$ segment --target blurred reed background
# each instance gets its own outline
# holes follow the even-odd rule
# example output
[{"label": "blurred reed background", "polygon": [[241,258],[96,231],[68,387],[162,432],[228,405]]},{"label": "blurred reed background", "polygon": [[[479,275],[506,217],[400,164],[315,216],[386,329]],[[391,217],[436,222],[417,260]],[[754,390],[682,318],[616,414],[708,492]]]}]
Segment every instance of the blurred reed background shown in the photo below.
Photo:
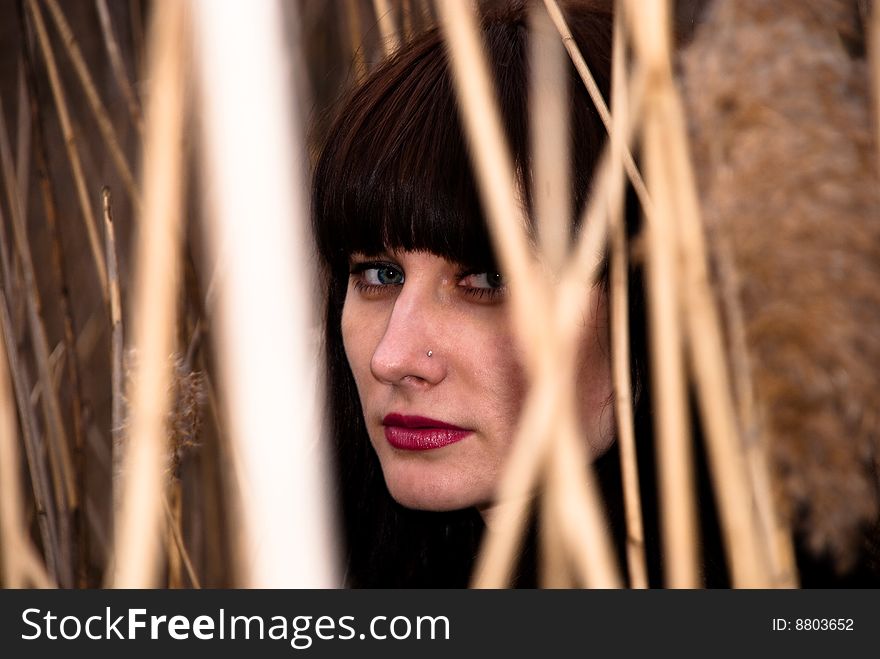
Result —
[{"label": "blurred reed background", "polygon": [[[576,469],[584,447],[559,382],[583,312],[583,284],[596,276],[596,254],[610,251],[612,288],[625,292],[627,259],[645,260],[659,476],[656,498],[660,500],[666,586],[700,586],[693,443],[703,440],[715,498],[718,516],[733,586],[797,586],[793,537],[843,574],[876,559],[880,502],[880,419],[876,367],[880,360],[880,194],[877,177],[877,110],[870,91],[880,67],[868,34],[880,34],[880,21],[865,1],[760,2],[619,0],[609,144],[602,160],[580,243],[567,259],[551,229],[541,235],[541,253],[557,277],[556,295],[542,300],[526,283],[539,268],[518,225],[507,149],[495,128],[491,81],[483,77],[470,4],[421,0],[358,0],[239,3],[157,0],[8,0],[0,6],[0,276],[0,502],[0,582],[5,586],[339,586],[333,535],[333,503],[321,449],[317,294],[290,263],[309,261],[306,179],[336,104],[365,74],[417,32],[439,24],[448,38],[475,163],[525,343],[532,388],[501,495],[513,502],[489,532],[473,583],[480,586],[506,585],[533,491],[542,491],[543,583],[550,586],[646,586],[645,559],[630,409],[617,407],[627,506],[627,566],[616,565],[591,479]],[[545,47],[533,64],[551,77],[561,58],[578,59],[555,1],[536,3],[533,28]],[[624,179],[634,185],[646,219],[644,232],[627,245],[622,224]],[[612,308],[616,389],[627,392],[626,309]],[[535,155],[540,178],[559,180],[551,155]],[[536,147],[564,131],[564,121],[543,121]],[[301,551],[308,573],[289,571],[292,551]],[[255,82],[241,108],[234,103],[237,87]],[[533,326],[536,308],[543,309],[540,341]],[[558,197],[537,213],[552,218]],[[309,375],[293,383],[283,367]],[[539,92],[551,108],[554,89]]]}]

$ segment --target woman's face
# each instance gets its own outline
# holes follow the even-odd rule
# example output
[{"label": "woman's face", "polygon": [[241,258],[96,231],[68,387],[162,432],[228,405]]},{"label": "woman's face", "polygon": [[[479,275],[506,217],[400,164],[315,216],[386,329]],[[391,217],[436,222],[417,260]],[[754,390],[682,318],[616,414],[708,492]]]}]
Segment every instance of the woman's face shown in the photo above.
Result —
[{"label": "woman's face", "polygon": [[[497,273],[468,270],[456,263],[427,252],[391,251],[374,256],[354,255],[342,317],[343,344],[357,387],[371,443],[378,454],[387,486],[393,497],[404,506],[428,510],[451,510],[474,506],[483,509],[490,505],[513,438],[525,391],[523,370],[509,322],[505,285]],[[585,329],[579,360],[579,399],[593,455],[599,455],[613,439],[613,416],[605,298],[598,287],[592,290],[596,310],[592,326]]]}]

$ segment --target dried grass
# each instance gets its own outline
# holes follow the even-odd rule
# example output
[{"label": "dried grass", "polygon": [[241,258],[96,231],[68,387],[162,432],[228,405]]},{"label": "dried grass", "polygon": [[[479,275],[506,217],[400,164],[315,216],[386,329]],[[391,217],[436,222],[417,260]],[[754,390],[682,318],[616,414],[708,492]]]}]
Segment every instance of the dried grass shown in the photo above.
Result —
[{"label": "dried grass", "polygon": [[[470,4],[445,0],[435,5],[448,40],[464,122],[502,269],[510,282],[512,311],[531,386],[473,582],[478,588],[508,585],[530,510],[539,513],[542,586],[623,586],[574,410],[572,355],[590,310],[586,295],[609,249],[613,377],[626,518],[629,587],[648,587],[648,551],[665,555],[664,586],[689,587],[702,584],[693,455],[697,435],[705,444],[732,586],[797,586],[792,530],[808,553],[831,558],[839,572],[861,566],[878,545],[880,440],[874,368],[879,360],[880,162],[880,13],[854,15],[849,2],[715,0],[682,59],[684,99],[678,99],[667,0],[622,0],[615,30],[611,113],[604,104],[555,0],[535,3],[533,68],[538,72],[534,150],[539,250],[531,245]],[[4,192],[0,207],[0,432],[0,578],[5,587],[95,586],[103,576],[115,586],[337,585],[338,581],[316,400],[289,380],[300,372],[308,392],[317,388],[311,293],[284,288],[298,276],[280,264],[269,277],[247,279],[241,264],[302,263],[309,254],[274,252],[278,244],[291,244],[290,218],[305,227],[305,203],[252,169],[271,149],[246,158],[201,154],[212,165],[194,180],[207,201],[206,223],[187,226],[190,144],[183,139],[196,112],[216,106],[221,89],[202,60],[202,108],[188,106],[183,81],[189,39],[181,3],[159,3],[145,49],[139,0],[120,6],[97,0],[92,13],[50,0],[24,0],[20,61],[13,84],[0,88],[0,155]],[[559,80],[564,45],[611,136],[599,164],[577,245],[568,236],[565,95]],[[646,492],[637,467],[626,296],[630,264],[645,259],[660,492]],[[426,0],[350,0],[338,27],[341,60],[362,79],[378,42],[387,58],[435,19]],[[636,189],[648,231],[628,243],[623,222],[624,178]],[[641,502],[657,495],[661,510],[662,548],[646,544]],[[304,175],[294,134],[271,171],[293,182]],[[134,180],[124,126],[146,139],[142,184]],[[105,183],[126,191],[114,207],[105,191],[103,247],[94,206]],[[237,127],[239,138],[255,140],[270,122],[252,114]],[[124,364],[123,312],[127,310],[135,359]],[[278,121],[295,114],[284,101],[265,99]],[[301,549],[312,574],[293,573],[291,554]],[[278,61],[241,72],[267,71],[283,90]],[[700,414],[700,433],[690,427],[689,390]],[[246,235],[234,231],[242,216],[253,218]],[[49,35],[41,9],[47,9],[58,34]],[[308,543],[297,543],[292,528],[307,529]],[[203,138],[219,149],[217,126]],[[138,96],[150,100],[145,127]],[[308,61],[313,82],[326,69]],[[227,33],[226,44],[244,37],[244,29]],[[261,533],[269,552],[254,549]],[[207,1],[198,11],[221,11]]]}]

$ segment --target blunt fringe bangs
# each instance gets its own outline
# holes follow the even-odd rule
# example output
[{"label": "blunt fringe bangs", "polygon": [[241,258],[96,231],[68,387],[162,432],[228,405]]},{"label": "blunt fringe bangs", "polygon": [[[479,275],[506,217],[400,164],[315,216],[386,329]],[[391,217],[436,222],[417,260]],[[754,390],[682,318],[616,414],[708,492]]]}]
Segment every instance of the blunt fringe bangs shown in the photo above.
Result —
[{"label": "blunt fringe bangs", "polygon": [[[332,127],[314,174],[313,217],[319,252],[334,276],[341,276],[352,253],[377,254],[388,248],[430,252],[467,266],[494,267],[495,261],[462,129],[442,33],[436,28],[429,30],[372,74],[350,99]],[[527,212],[531,209],[528,102],[528,32],[525,2],[500,14],[483,14],[483,33],[506,130]],[[603,126],[574,68],[570,67],[571,112],[573,213],[576,218],[588,194],[591,173],[605,138]],[[601,88],[607,97],[611,26],[610,16],[595,11],[571,17],[572,30],[578,38]]]}]

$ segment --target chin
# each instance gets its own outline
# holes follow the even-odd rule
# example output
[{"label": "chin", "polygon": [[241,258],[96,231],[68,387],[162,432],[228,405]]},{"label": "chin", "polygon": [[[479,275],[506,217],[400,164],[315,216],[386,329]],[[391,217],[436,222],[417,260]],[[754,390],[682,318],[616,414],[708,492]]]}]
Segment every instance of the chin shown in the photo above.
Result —
[{"label": "chin", "polygon": [[386,485],[392,497],[401,505],[409,509],[439,512],[458,510],[473,507],[485,499],[463,487],[444,479],[431,479],[412,474],[386,473],[385,478]]},{"label": "chin", "polygon": [[403,506],[410,509],[437,512],[453,511],[471,507],[475,505],[474,501],[466,497],[456,496],[456,493],[446,493],[426,492],[409,488],[394,487],[386,482],[393,499]]}]

